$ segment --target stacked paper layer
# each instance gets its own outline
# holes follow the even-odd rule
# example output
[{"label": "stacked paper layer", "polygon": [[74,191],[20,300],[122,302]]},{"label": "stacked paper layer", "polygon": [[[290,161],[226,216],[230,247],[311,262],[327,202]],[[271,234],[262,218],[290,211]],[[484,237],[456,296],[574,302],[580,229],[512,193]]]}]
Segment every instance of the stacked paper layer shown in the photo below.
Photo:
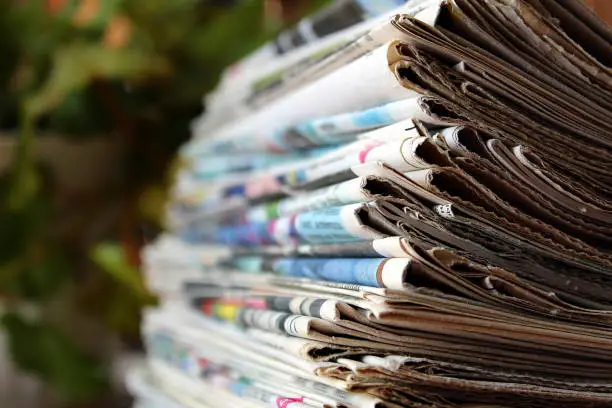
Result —
[{"label": "stacked paper layer", "polygon": [[170,231],[144,250],[143,255],[149,286],[162,297],[162,306],[147,313],[142,324],[149,364],[132,372],[129,384],[134,393],[153,406],[322,407],[612,407],[612,31],[579,0],[413,0],[393,12],[330,35],[354,39],[313,64],[304,62],[320,41],[276,57],[271,64],[291,66],[291,74],[270,88],[253,93],[251,85],[262,69],[244,63],[236,100],[224,99],[249,112],[229,119],[216,118],[213,110],[194,123],[194,139],[181,151],[186,166],[177,179],[168,216]]}]

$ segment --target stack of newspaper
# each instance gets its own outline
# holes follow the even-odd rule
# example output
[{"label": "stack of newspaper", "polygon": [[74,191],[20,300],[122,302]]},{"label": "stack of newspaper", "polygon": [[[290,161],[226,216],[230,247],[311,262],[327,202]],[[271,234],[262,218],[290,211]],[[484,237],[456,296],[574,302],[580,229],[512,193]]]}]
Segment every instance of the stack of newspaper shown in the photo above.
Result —
[{"label": "stack of newspaper", "polygon": [[415,0],[407,1],[339,1],[229,69],[214,94],[207,97],[207,111],[193,123],[193,139],[181,152],[184,167],[177,179],[168,216],[170,231],[146,248],[143,255],[149,286],[161,296],[161,306],[144,315],[143,333],[148,353],[147,365],[130,371],[129,386],[145,405],[159,407],[471,407],[612,407],[612,30],[579,0]]}]

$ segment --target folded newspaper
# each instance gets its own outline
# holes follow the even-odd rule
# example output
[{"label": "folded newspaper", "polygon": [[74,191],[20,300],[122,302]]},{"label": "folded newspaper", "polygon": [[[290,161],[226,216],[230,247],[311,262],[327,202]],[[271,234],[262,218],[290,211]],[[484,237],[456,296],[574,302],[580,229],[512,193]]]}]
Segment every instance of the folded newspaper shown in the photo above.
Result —
[{"label": "folded newspaper", "polygon": [[[144,250],[143,259],[149,287],[160,296],[162,306],[146,311],[142,325],[148,364],[132,369],[126,383],[144,407],[281,407],[288,408],[479,407],[612,407],[612,30],[579,0],[411,0],[392,10],[399,2],[340,1],[232,67],[209,102],[216,106],[194,122],[192,140],[180,151],[185,164],[177,178],[168,212],[168,231]],[[340,16],[359,5],[361,13],[332,19],[339,25],[312,33],[314,22]],[[283,72],[262,87],[261,81],[276,71]]]}]

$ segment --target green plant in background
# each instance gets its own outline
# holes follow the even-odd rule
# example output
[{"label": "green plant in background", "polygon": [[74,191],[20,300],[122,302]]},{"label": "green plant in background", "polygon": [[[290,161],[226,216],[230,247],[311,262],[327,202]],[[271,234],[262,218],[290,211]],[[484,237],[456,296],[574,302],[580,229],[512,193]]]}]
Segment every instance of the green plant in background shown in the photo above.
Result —
[{"label": "green plant in background", "polygon": [[[165,176],[176,148],[188,137],[188,122],[201,111],[201,95],[212,89],[222,68],[268,39],[287,22],[265,17],[265,0],[221,1],[181,0],[22,0],[0,4],[0,49],[4,57],[0,59],[0,129],[17,130],[16,147],[9,172],[0,178],[0,315],[14,361],[21,369],[39,376],[66,403],[89,401],[108,391],[108,362],[87,343],[83,322],[94,321],[129,340],[137,339],[139,309],[155,301],[145,288],[138,267],[138,252],[143,242],[142,223],[157,229],[161,224],[160,216],[165,196]],[[76,139],[104,136],[123,146],[122,177],[118,184],[89,198],[67,196],[36,163],[32,147],[48,130]],[[120,209],[110,227],[92,238],[86,233],[95,219],[112,205]],[[58,201],[71,203],[70,211],[83,216],[67,230],[59,223]],[[284,1],[301,12],[311,11],[326,1],[292,1]]]}]

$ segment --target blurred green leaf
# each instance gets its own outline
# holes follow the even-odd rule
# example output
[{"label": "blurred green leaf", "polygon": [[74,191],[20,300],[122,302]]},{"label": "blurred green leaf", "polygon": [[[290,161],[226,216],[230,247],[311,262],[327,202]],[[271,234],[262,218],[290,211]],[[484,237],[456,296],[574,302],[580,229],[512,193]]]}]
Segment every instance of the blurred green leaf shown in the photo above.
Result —
[{"label": "blurred green leaf", "polygon": [[19,280],[19,292],[25,299],[43,301],[47,300],[58,292],[66,283],[70,278],[70,272],[72,267],[60,251],[53,251],[46,257],[37,262],[33,262],[24,269]]},{"label": "blurred green leaf", "polygon": [[69,401],[87,401],[108,387],[107,374],[101,365],[81,351],[71,339],[55,328],[42,323],[31,323],[15,313],[6,313],[0,321],[8,335],[9,350],[14,361],[23,369],[37,376],[51,384],[62,398]]},{"label": "blurred green leaf", "polygon": [[21,125],[15,157],[13,159],[13,165],[11,170],[12,182],[9,189],[8,203],[8,210],[14,212],[23,211],[34,199],[38,192],[40,180],[35,165],[31,146],[33,142],[35,121],[36,116],[25,110],[22,112]]},{"label": "blurred green leaf", "polygon": [[165,187],[161,185],[154,185],[147,188],[141,195],[139,199],[139,209],[144,218],[154,222],[158,225],[162,225],[164,220],[165,214],[166,204],[168,197],[167,191]]},{"label": "blurred green leaf", "polygon": [[133,295],[131,289],[124,286],[115,286],[112,295],[113,301],[109,303],[105,315],[106,324],[115,332],[124,335],[137,337],[140,333],[140,321],[139,317],[143,306],[142,301]]},{"label": "blurred green leaf", "polygon": [[9,198],[13,192],[9,185],[9,177],[0,178],[0,233],[0,290],[2,290],[7,280],[17,278],[18,272],[7,270],[17,268],[19,272],[29,260],[29,253],[36,239],[43,239],[41,227],[48,216],[48,201],[39,196],[34,200],[30,200],[19,208],[13,208],[9,206]]},{"label": "blurred green leaf", "polygon": [[131,290],[143,303],[148,304],[154,301],[154,297],[150,293],[145,285],[139,270],[131,265],[127,259],[121,247],[114,243],[106,243],[98,243],[91,252],[91,258],[100,268],[112,276],[115,280]]},{"label": "blurred green leaf", "polygon": [[64,46],[55,53],[53,60],[53,67],[48,79],[40,90],[26,99],[24,108],[27,115],[37,117],[58,106],[70,92],[82,89],[94,79],[100,78],[111,79],[120,78],[125,80],[151,76],[167,75],[169,68],[167,61],[160,57],[135,49],[124,48],[118,49],[109,49],[100,44],[79,42],[75,42]]}]

